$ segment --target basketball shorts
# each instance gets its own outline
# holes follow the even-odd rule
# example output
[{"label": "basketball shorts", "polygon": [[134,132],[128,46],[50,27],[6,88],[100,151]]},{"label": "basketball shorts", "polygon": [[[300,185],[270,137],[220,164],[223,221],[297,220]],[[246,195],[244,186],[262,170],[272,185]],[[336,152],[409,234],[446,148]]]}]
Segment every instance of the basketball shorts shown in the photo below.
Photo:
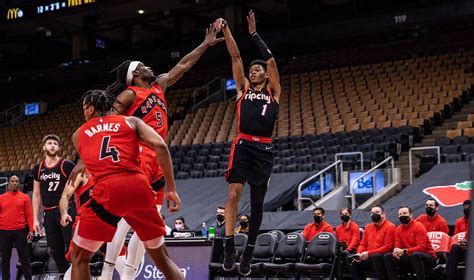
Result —
[{"label": "basketball shorts", "polygon": [[247,181],[251,184],[259,186],[267,183],[271,175],[274,160],[273,145],[269,143],[254,142],[242,139],[236,138],[233,143],[231,148],[227,172],[224,174],[228,183],[239,183],[243,184]]},{"label": "basketball shorts", "polygon": [[112,175],[102,178],[96,183],[92,192],[90,205],[82,211],[78,231],[79,236],[90,240],[108,242],[112,240],[116,230],[118,221],[122,218],[135,230],[140,240],[145,241],[151,240],[165,235],[165,226],[160,215],[156,210],[155,196],[149,185],[149,181],[146,175],[139,173],[123,173]]},{"label": "basketball shorts", "polygon": [[148,146],[140,144],[140,152],[139,156],[140,162],[140,166],[144,173],[149,177],[150,183],[153,189],[156,193],[156,204],[163,205],[164,201],[164,188],[165,184],[162,170],[157,161],[156,152]]}]

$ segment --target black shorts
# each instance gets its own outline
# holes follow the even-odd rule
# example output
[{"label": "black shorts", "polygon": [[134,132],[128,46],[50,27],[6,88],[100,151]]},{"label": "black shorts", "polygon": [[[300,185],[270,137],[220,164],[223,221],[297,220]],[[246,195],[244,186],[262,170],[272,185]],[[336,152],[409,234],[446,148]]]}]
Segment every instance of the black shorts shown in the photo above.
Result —
[{"label": "black shorts", "polygon": [[228,169],[225,175],[227,182],[232,183],[238,183],[245,184],[246,181],[253,185],[259,186],[263,184],[267,184],[272,172],[274,159],[273,144],[248,141],[243,139],[236,139],[232,145],[228,165]]}]

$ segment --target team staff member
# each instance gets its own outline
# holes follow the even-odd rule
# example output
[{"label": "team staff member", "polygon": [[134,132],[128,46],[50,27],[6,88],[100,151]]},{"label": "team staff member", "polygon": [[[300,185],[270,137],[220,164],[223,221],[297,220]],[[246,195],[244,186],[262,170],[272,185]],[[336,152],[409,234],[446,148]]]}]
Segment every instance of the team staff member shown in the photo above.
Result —
[{"label": "team staff member", "polygon": [[342,208],[340,211],[340,217],[343,223],[336,227],[336,236],[339,241],[344,243],[346,247],[345,250],[348,253],[355,253],[360,243],[360,232],[358,224],[351,220],[352,209],[348,208]]},{"label": "team staff member", "polygon": [[30,198],[25,194],[19,191],[20,180],[16,175],[9,177],[8,192],[0,196],[0,239],[2,258],[2,279],[6,280],[10,280],[10,261],[13,244],[15,244],[25,279],[28,280],[32,279],[32,271],[27,248],[27,240],[32,240],[33,236],[33,215]]},{"label": "team staff member", "polygon": [[371,210],[371,218],[373,222],[367,225],[364,232],[362,240],[357,250],[357,254],[351,266],[352,277],[356,280],[365,280],[364,271],[370,271],[374,270],[379,280],[388,280],[383,259],[384,254],[392,251],[394,247],[394,243],[396,227],[385,216],[384,208],[380,206],[374,206]]},{"label": "team staff member", "polygon": [[434,231],[439,231],[444,232],[448,234],[449,230],[448,225],[445,219],[438,213],[439,209],[439,203],[435,199],[431,198],[426,201],[426,213],[419,216],[416,220],[422,224],[426,228],[427,232]]},{"label": "team staff member", "polygon": [[[65,227],[60,224],[61,215],[59,208],[59,202],[69,176],[74,167],[74,163],[59,157],[60,147],[60,139],[57,135],[51,134],[43,137],[43,150],[45,154],[45,159],[35,166],[33,170],[34,179],[33,196],[34,231],[41,234],[40,224],[38,217],[41,203],[44,208],[44,224],[48,246],[50,247],[52,256],[57,266],[59,273],[64,274],[70,265],[65,256],[66,250],[69,248],[72,235],[72,223]],[[75,205],[71,202],[69,205],[69,215],[74,219],[76,212]]]},{"label": "team staff member", "polygon": [[327,232],[334,233],[333,226],[324,220],[325,213],[324,209],[320,207],[316,207],[313,211],[313,215],[314,223],[310,223],[306,226],[305,227],[302,234],[305,239],[305,240],[310,241],[313,237],[322,232]]},{"label": "team staff member", "polygon": [[400,278],[398,276],[400,267],[404,267],[411,268],[416,274],[418,280],[425,280],[426,272],[433,268],[436,262],[436,253],[432,247],[431,242],[428,238],[426,229],[422,224],[413,219],[413,213],[411,208],[403,205],[399,209],[398,214],[401,225],[397,227],[395,238],[395,247],[392,253],[388,253],[384,255],[384,262],[386,266],[387,275],[390,280],[396,280]]},{"label": "team staff member", "polygon": [[468,223],[469,221],[470,206],[471,200],[465,200],[463,203],[463,209],[464,217],[458,218],[455,223],[455,227],[454,234],[455,235],[461,232],[467,232],[469,225]]},{"label": "team staff member", "polygon": [[215,227],[215,236],[218,237],[225,237],[225,207],[223,206],[218,206],[216,212],[216,219],[217,221]]},{"label": "team staff member", "polygon": [[238,272],[245,277],[251,273],[251,266],[255,244],[262,220],[263,214],[263,205],[272,170],[274,158],[272,139],[272,135],[278,114],[281,90],[280,79],[275,59],[265,43],[256,31],[256,24],[254,12],[250,10],[247,17],[249,34],[262,55],[263,60],[256,60],[250,63],[249,80],[245,76],[244,67],[237,45],[225,20],[218,19],[216,24],[223,32],[228,51],[231,57],[233,74],[237,91],[236,102],[238,121],[238,134],[233,143],[230,154],[228,169],[225,175],[226,179],[229,184],[226,208],[226,233],[223,268],[226,272],[233,270],[236,266],[236,252],[234,244],[234,226],[236,221],[239,201],[246,181],[250,186],[251,219],[249,225],[248,239],[245,249],[241,256]]},{"label": "team staff member", "polygon": [[463,208],[464,216],[456,220],[454,234],[465,232],[464,238],[459,240],[457,243],[451,246],[446,265],[446,272],[448,280],[455,280],[458,271],[457,266],[461,260],[465,259],[467,250],[468,238],[469,222],[470,204],[470,200],[465,200],[463,203]]}]

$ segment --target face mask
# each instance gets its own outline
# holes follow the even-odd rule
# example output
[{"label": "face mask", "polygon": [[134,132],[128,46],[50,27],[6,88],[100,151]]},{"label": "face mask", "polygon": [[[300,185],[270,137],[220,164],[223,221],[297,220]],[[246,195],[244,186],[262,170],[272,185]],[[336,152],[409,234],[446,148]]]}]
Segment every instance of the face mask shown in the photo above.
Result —
[{"label": "face mask", "polygon": [[248,225],[248,221],[240,221],[240,225],[242,228],[246,228]]},{"label": "face mask", "polygon": [[216,218],[218,222],[223,222],[225,218],[225,216],[220,214],[216,215]]},{"label": "face mask", "polygon": [[316,224],[320,224],[322,222],[323,218],[319,216],[315,216],[317,215],[313,216],[314,220],[314,221]]},{"label": "face mask", "polygon": [[402,224],[407,225],[410,221],[410,217],[408,216],[400,216],[399,219]]},{"label": "face mask", "polygon": [[347,215],[341,215],[341,217],[340,217],[343,222],[348,222],[350,219],[351,218]]},{"label": "face mask", "polygon": [[435,209],[430,207],[426,207],[426,213],[428,216],[432,216],[435,215],[436,211]]},{"label": "face mask", "polygon": [[377,214],[373,214],[372,213],[371,218],[374,223],[376,223],[380,222],[382,218],[381,215],[382,214],[379,214],[375,213]]},{"label": "face mask", "polygon": [[465,217],[469,217],[470,213],[470,209],[468,208],[464,208],[463,210]]},{"label": "face mask", "polygon": [[182,224],[175,224],[176,231],[177,230],[182,230],[184,228]]}]

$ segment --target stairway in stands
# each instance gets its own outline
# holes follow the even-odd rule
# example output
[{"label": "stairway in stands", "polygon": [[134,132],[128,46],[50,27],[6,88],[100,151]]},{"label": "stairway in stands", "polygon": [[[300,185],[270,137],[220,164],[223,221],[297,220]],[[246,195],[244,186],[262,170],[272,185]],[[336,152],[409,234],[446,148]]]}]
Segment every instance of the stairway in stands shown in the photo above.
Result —
[{"label": "stairway in stands", "polygon": [[[447,131],[452,129],[456,129],[458,121],[466,121],[468,114],[474,114],[474,99],[469,103],[464,105],[460,111],[454,113],[451,119],[445,119],[442,126],[434,127],[431,135],[425,135],[420,144],[415,142],[414,147],[422,147],[433,146],[437,138],[441,137],[445,137]],[[399,159],[396,163],[397,167],[401,168],[402,180],[402,185],[405,186],[410,184],[409,171],[409,152],[407,151],[401,154]],[[413,174],[415,175],[418,171],[418,162],[417,158],[413,155]]]}]

